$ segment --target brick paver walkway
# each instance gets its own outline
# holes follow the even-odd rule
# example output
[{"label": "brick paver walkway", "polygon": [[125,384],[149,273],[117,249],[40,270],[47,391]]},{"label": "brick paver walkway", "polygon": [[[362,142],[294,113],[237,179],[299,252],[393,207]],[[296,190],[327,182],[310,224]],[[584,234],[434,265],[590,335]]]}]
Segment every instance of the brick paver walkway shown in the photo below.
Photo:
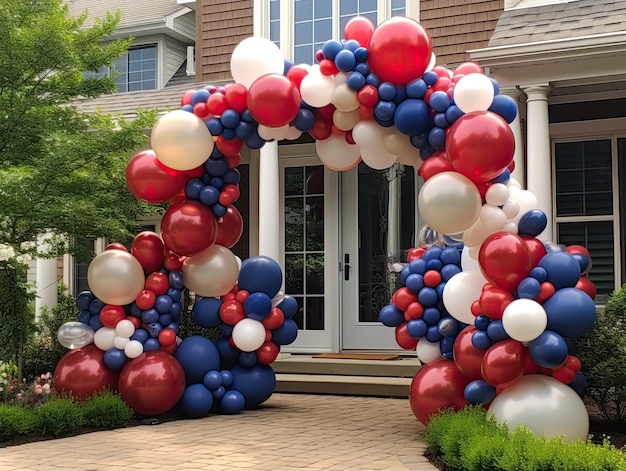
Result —
[{"label": "brick paver walkway", "polygon": [[274,394],[260,409],[235,415],[213,415],[205,418],[91,433],[73,437],[0,448],[0,471],[132,471],[141,470],[196,471],[200,470],[231,471],[248,469],[265,471],[276,470],[436,470],[423,455],[425,448],[423,437],[425,429],[413,416],[407,399],[287,394]]}]

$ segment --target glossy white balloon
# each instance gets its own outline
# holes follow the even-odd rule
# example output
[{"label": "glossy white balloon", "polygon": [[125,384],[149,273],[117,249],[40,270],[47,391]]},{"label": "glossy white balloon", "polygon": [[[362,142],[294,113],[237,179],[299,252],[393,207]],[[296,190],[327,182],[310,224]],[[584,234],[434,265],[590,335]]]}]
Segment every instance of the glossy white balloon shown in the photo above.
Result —
[{"label": "glossy white balloon", "polygon": [[119,250],[107,250],[96,256],[89,265],[87,275],[89,288],[96,297],[106,304],[121,306],[132,303],[143,289],[145,282],[145,276],[142,266],[134,256],[127,252]]},{"label": "glossy white balloon", "polygon": [[198,295],[208,297],[217,297],[222,296],[231,291],[237,281],[239,273],[239,267],[235,255],[227,248],[216,244],[209,248],[197,254],[187,258],[183,263],[182,270],[186,287]]},{"label": "glossy white balloon", "polygon": [[473,272],[462,272],[453,276],[446,284],[443,291],[443,298],[444,306],[451,316],[461,322],[468,324],[473,324],[475,319],[471,312],[471,306],[473,302],[479,299],[485,280],[481,273]]},{"label": "glossy white balloon", "polygon": [[261,322],[257,320],[249,318],[245,318],[237,323],[234,327],[232,333],[232,339],[234,344],[241,350],[245,352],[252,352],[259,348],[265,341],[265,328]]},{"label": "glossy white balloon", "polygon": [[130,320],[126,319],[122,319],[116,324],[115,328],[117,336],[126,337],[130,337],[134,334],[135,330],[135,326]]},{"label": "glossy white balloon", "polygon": [[493,183],[487,190],[485,194],[485,201],[489,204],[497,206],[501,206],[505,204],[509,198],[510,194],[509,188],[505,184],[499,183]]},{"label": "glossy white balloon", "polygon": [[457,107],[466,113],[477,111],[486,111],[490,107],[494,97],[495,92],[494,87],[491,81],[487,76],[477,73],[472,73],[463,77],[457,82],[453,93],[454,101]]},{"label": "glossy white balloon", "polygon": [[489,414],[507,425],[510,431],[514,431],[516,427],[525,425],[536,437],[552,438],[562,436],[567,443],[576,440],[586,441],[589,429],[589,418],[585,405],[582,400],[573,389],[550,376],[542,375],[526,375],[510,387],[498,394],[489,407]]},{"label": "glossy white balloon", "polygon": [[130,339],[127,337],[123,337],[119,335],[115,337],[114,342],[114,347],[121,350],[124,350],[127,344],[129,343]]},{"label": "glossy white balloon", "polygon": [[81,322],[66,322],[60,326],[57,332],[57,339],[62,346],[69,349],[77,349],[93,343],[95,334],[92,328],[88,325]]},{"label": "glossy white balloon", "polygon": [[320,71],[318,65],[314,65],[311,69],[308,75],[305,76],[301,82],[300,89],[302,99],[308,104],[314,107],[321,108],[331,103],[334,91],[336,85],[332,78],[324,75]]},{"label": "glossy white balloon", "polygon": [[143,344],[137,340],[131,340],[124,346],[124,353],[128,358],[133,359],[138,357],[144,352]]},{"label": "glossy white balloon", "polygon": [[361,161],[359,145],[353,144],[349,144],[343,136],[332,135],[324,140],[316,140],[315,144],[317,155],[325,166],[332,170],[339,171],[348,170],[355,167]]},{"label": "glossy white balloon", "polygon": [[503,228],[507,221],[506,215],[504,213],[499,207],[489,204],[484,204],[481,209],[480,220],[481,223],[490,234],[499,231]]},{"label": "glossy white balloon", "polygon": [[502,325],[507,334],[512,338],[521,342],[528,342],[533,340],[540,336],[544,331],[547,325],[547,315],[541,304],[533,300],[521,298],[513,301],[504,309],[502,320]]},{"label": "glossy white balloon", "polygon": [[430,363],[436,360],[443,358],[440,348],[440,342],[431,342],[423,338],[418,341],[416,348],[416,353],[419,360],[424,364]]},{"label": "glossy white balloon", "polygon": [[246,38],[235,47],[231,56],[230,63],[231,74],[236,82],[241,84],[249,89],[253,82],[260,77],[267,74],[282,74],[284,70],[284,58],[280,50],[276,44],[268,39],[263,37],[258,36]]},{"label": "glossy white balloon", "polygon": [[94,339],[94,344],[101,350],[106,351],[114,347],[114,342],[117,335],[114,328],[102,327],[95,332]]}]

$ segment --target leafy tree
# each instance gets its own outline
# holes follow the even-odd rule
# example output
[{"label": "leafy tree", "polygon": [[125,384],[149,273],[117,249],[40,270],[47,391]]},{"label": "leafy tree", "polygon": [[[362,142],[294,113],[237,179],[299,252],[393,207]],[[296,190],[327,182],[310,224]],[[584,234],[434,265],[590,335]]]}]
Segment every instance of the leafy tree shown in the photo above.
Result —
[{"label": "leafy tree", "polygon": [[[131,39],[107,41],[120,19],[120,14],[108,14],[90,27],[83,27],[87,15],[71,17],[63,0],[2,0],[0,11],[0,246],[11,250],[16,257],[26,254],[36,255],[38,248],[35,242],[46,233],[47,250],[43,256],[54,257],[64,253],[72,253],[83,259],[87,255],[75,241],[89,237],[104,237],[118,241],[127,241],[138,229],[138,221],[155,209],[135,199],[125,185],[125,166],[132,154],[148,141],[146,131],[154,124],[155,112],[139,112],[135,120],[126,120],[103,114],[82,112],[73,105],[76,101],[115,91],[114,79],[110,77],[86,79],[83,72],[108,66],[128,49]],[[32,314],[21,300],[15,302],[21,306],[5,305],[0,311],[0,345],[14,353],[16,342],[22,345]],[[24,279],[23,265],[9,264],[16,272],[15,276],[7,276],[5,265],[0,265],[3,281]]]}]

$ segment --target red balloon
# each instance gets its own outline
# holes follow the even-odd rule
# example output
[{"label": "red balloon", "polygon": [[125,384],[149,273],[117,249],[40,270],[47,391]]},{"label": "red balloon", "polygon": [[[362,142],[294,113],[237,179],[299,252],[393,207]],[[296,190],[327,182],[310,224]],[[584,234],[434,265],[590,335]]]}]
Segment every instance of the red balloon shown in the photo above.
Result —
[{"label": "red balloon", "polygon": [[271,127],[280,127],[289,124],[295,117],[299,111],[301,98],[298,90],[294,84],[285,76],[278,74],[268,74],[260,77],[251,84],[247,99],[247,106],[253,118],[261,124]]},{"label": "red balloon", "polygon": [[437,174],[443,172],[451,171],[453,170],[452,166],[450,162],[447,158],[439,156],[432,156],[424,161],[418,171],[418,173],[425,181]]},{"label": "red balloon", "polygon": [[247,95],[248,91],[244,85],[236,83],[226,85],[225,90],[225,96],[226,102],[228,107],[233,110],[240,114],[246,109],[247,105]]},{"label": "red balloon", "polygon": [[286,76],[299,90],[302,81],[308,74],[308,70],[303,67],[296,65],[290,68],[287,72]]},{"label": "red balloon", "polygon": [[431,59],[432,51],[431,40],[426,32],[419,23],[411,19],[403,17],[393,17],[377,27],[371,37],[368,48],[368,58],[367,62],[373,72],[383,81],[390,82],[397,85],[403,85],[422,76],[428,66]]},{"label": "red balloon", "polygon": [[162,218],[161,227],[162,238],[168,248],[177,254],[189,256],[202,251],[214,245],[217,235],[217,221],[212,211],[199,202],[186,200],[168,208]]},{"label": "red balloon", "polygon": [[233,299],[234,300],[226,301],[220,306],[219,314],[221,319],[225,324],[234,325],[238,322],[246,317],[242,304]]},{"label": "red balloon", "polygon": [[256,351],[257,360],[262,364],[268,365],[274,361],[275,361],[279,353],[279,349],[277,345],[271,341],[267,341],[262,345]]},{"label": "red balloon", "polygon": [[229,168],[231,170],[236,168],[239,166],[241,159],[241,153],[237,153],[233,155],[227,155],[225,156],[228,162]]},{"label": "red balloon", "polygon": [[181,258],[177,255],[171,253],[165,256],[163,264],[165,268],[169,271],[180,271],[182,268],[182,262]]},{"label": "red balloon", "polygon": [[424,308],[422,304],[418,302],[410,303],[405,311],[405,315],[404,316],[407,321],[412,319],[416,319],[421,318],[424,312]]},{"label": "red balloon", "polygon": [[344,38],[347,40],[355,40],[363,47],[368,48],[370,40],[376,28],[373,22],[364,16],[357,16],[350,19],[346,24],[344,28]]},{"label": "red balloon", "polygon": [[493,320],[497,320],[502,319],[503,313],[505,309],[514,299],[511,293],[507,290],[490,285],[488,289],[483,290],[480,296],[479,300],[481,311],[481,313]]},{"label": "red balloon", "polygon": [[207,119],[211,114],[209,110],[208,105],[204,102],[200,102],[193,106],[193,114],[197,116],[199,118],[203,120]]},{"label": "red balloon", "polygon": [[420,258],[422,258],[425,252],[426,252],[426,248],[424,247],[414,247],[416,248],[411,248],[407,253],[407,263],[409,263],[414,260]]},{"label": "red balloon", "polygon": [[[238,290],[237,284],[233,290],[234,293],[236,288],[237,290],[234,299],[236,299],[239,303],[243,304],[248,297],[250,293],[246,290]],[[226,299],[225,297],[224,300]]]},{"label": "red balloon", "polygon": [[410,336],[408,332],[407,324],[408,323],[404,322],[395,328],[395,337],[396,341],[401,348],[408,350],[413,350],[417,347],[418,340]]},{"label": "red balloon", "polygon": [[476,327],[470,325],[462,330],[455,339],[453,347],[453,354],[454,362],[460,371],[471,380],[482,379],[481,364],[486,351],[475,348],[472,344],[471,340],[473,333],[477,331]]},{"label": "red balloon", "polygon": [[155,153],[151,150],[147,150],[137,154],[131,159],[126,168],[126,180],[128,188],[134,196],[143,201],[150,203],[160,203],[168,200],[182,189],[187,182],[187,177],[184,172],[178,171],[165,166],[158,160]]},{"label": "red balloon", "polygon": [[227,207],[232,204],[238,200],[240,196],[240,192],[238,184],[226,184],[223,188],[219,195],[219,203]]},{"label": "red balloon", "polygon": [[368,84],[363,87],[358,91],[357,95],[357,99],[360,105],[362,105],[368,108],[373,108],[377,103],[379,99],[378,90],[374,85]]},{"label": "red balloon", "polygon": [[417,419],[425,425],[428,425],[431,415],[443,409],[450,408],[458,410],[469,404],[464,397],[464,389],[470,381],[457,367],[453,361],[442,359],[426,364],[420,368],[412,381],[409,392],[409,399],[411,408]]},{"label": "red balloon", "polygon": [[587,277],[581,276],[576,284],[575,288],[585,292],[593,299],[595,299],[597,292],[596,288],[593,282],[589,279]]},{"label": "red balloon", "polygon": [[326,76],[331,76],[337,74],[339,70],[338,69],[333,60],[328,59],[324,59],[320,62],[319,67],[319,69],[322,74]]},{"label": "red balloon", "polygon": [[493,284],[510,291],[514,290],[522,280],[528,276],[532,267],[531,256],[527,246],[522,238],[518,235],[505,232],[498,232],[488,236],[482,244],[479,250],[478,259],[481,270],[486,279]]},{"label": "red balloon", "polygon": [[123,307],[114,305],[105,305],[101,310],[99,314],[99,319],[103,326],[113,328],[117,325],[118,322],[126,318],[126,314]]},{"label": "red balloon", "polygon": [[193,97],[195,90],[189,90],[183,94],[183,96],[181,99],[181,107],[185,106],[186,105],[191,105]]},{"label": "red balloon", "polygon": [[243,220],[241,215],[237,209],[231,205],[227,207],[226,214],[217,221],[218,225],[218,232],[216,242],[216,244],[229,248],[233,247],[239,240],[243,232]]},{"label": "red balloon", "polygon": [[556,290],[553,284],[547,281],[540,283],[540,291],[539,295],[536,299],[536,302],[541,303],[548,299],[554,294]]},{"label": "red balloon", "polygon": [[282,310],[278,307],[274,307],[266,317],[261,321],[264,327],[269,330],[274,330],[278,328],[283,324],[284,320],[284,314]]},{"label": "red balloon", "polygon": [[174,407],[181,398],[185,389],[185,373],[179,362],[169,353],[162,351],[149,351],[130,361],[122,368],[119,378],[119,391],[122,398],[133,410],[139,414],[153,416],[162,414]]},{"label": "red balloon", "polygon": [[237,154],[242,150],[244,143],[241,139],[236,138],[229,140],[220,135],[215,139],[215,144],[219,151],[226,156],[233,156]]},{"label": "red balloon", "polygon": [[140,318],[133,316],[128,316],[126,319],[130,321],[133,325],[135,329],[136,329],[140,328],[142,323]]},{"label": "red balloon", "polygon": [[392,303],[402,311],[406,311],[409,305],[414,302],[417,302],[417,295],[409,289],[405,287],[403,287],[394,292],[392,296]]},{"label": "red balloon", "polygon": [[164,273],[160,272],[155,272],[147,276],[145,283],[144,288],[154,293],[154,295],[158,296],[166,294],[169,287],[169,280],[168,276]]},{"label": "red balloon", "polygon": [[121,250],[127,252],[128,252],[128,250],[122,243],[116,242],[111,242],[113,243],[109,243],[105,248],[105,251],[110,250]]},{"label": "red balloon", "polygon": [[205,171],[204,165],[202,165],[190,170],[184,171],[185,175],[190,179],[196,178],[200,178],[204,175]]},{"label": "red balloon", "polygon": [[315,121],[312,128],[309,133],[314,139],[319,140],[324,140],[331,136],[332,130],[332,122],[320,119]]},{"label": "red balloon", "polygon": [[103,360],[105,352],[97,348],[93,343],[84,347],[68,351],[57,363],[53,376],[54,390],[58,393],[66,392],[76,399],[83,399],[103,390],[117,390],[119,370],[108,369]]},{"label": "red balloon", "polygon": [[468,75],[472,73],[476,73],[483,74],[484,72],[482,68],[479,64],[472,62],[467,62],[459,65],[454,71],[454,75]]},{"label": "red balloon", "polygon": [[524,372],[525,358],[524,346],[520,342],[510,339],[495,342],[486,352],[483,358],[481,367],[483,378],[485,381],[495,387],[504,389],[512,385],[521,378]]},{"label": "red balloon", "polygon": [[163,346],[167,347],[171,345],[176,343],[176,334],[174,330],[170,328],[165,328],[159,333],[158,338],[159,343]]},{"label": "red balloon", "polygon": [[207,105],[210,113],[216,116],[220,116],[228,107],[225,96],[221,93],[215,92],[210,95],[207,101]]},{"label": "red balloon", "polygon": [[164,245],[159,235],[151,231],[145,231],[136,235],[131,244],[131,254],[139,261],[143,268],[145,273],[151,273],[159,270],[163,267],[164,249]]},{"label": "red balloon", "polygon": [[521,238],[525,243],[528,249],[531,256],[531,266],[536,267],[543,256],[547,255],[547,251],[544,244],[538,239],[534,237],[530,236],[522,235]]},{"label": "red balloon", "polygon": [[513,158],[515,147],[515,142],[512,130],[506,121],[497,114],[486,111],[468,113],[462,116],[448,129],[446,141],[446,151],[453,168],[476,183],[484,183],[500,175],[507,167]]}]

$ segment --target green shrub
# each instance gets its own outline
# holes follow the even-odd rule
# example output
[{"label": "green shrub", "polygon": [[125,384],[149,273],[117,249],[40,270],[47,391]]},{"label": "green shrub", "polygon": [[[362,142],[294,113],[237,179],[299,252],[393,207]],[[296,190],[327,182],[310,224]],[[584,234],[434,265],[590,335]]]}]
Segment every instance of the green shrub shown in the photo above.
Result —
[{"label": "green shrub", "polygon": [[119,395],[113,392],[108,391],[91,396],[87,401],[82,404],[82,410],[85,421],[85,425],[98,428],[120,428],[128,425],[133,415],[133,410],[123,401]]},{"label": "green shrub", "polygon": [[617,424],[623,424],[626,420],[626,285],[614,293],[609,298],[604,309],[599,310],[593,329],[585,335],[572,341],[572,353],[580,358],[582,365],[582,371],[588,379],[587,396],[594,402],[603,418],[608,421]]},{"label": "green shrub", "polygon": [[0,404],[0,441],[6,441],[16,436],[25,434],[34,430],[36,423],[36,414],[34,409],[17,405],[12,405]]},{"label": "green shrub", "polygon": [[51,435],[58,436],[62,434],[76,432],[84,423],[84,418],[83,413],[78,403],[69,398],[53,398],[37,409],[37,427],[39,432],[44,435]]},{"label": "green shrub", "polygon": [[567,444],[557,438],[549,439],[537,438],[526,428],[519,427],[512,433],[503,425],[488,417],[484,409],[477,407],[468,407],[456,413],[451,410],[441,412],[431,417],[426,438],[429,453],[434,454],[451,470],[475,471],[611,471],[626,470],[626,454],[605,441],[602,445],[577,440]]}]

